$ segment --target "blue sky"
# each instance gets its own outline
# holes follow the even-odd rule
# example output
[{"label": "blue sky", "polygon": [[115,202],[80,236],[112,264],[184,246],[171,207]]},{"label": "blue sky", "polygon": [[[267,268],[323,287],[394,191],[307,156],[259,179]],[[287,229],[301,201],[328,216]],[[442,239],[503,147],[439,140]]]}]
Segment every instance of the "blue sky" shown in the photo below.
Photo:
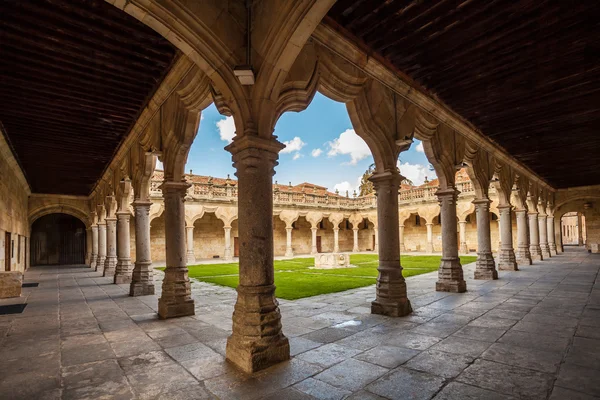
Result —
[{"label": "blue sky", "polygon": [[[308,182],[327,187],[333,192],[337,188],[343,193],[348,189],[351,195],[365,170],[374,162],[365,143],[354,132],[344,104],[335,102],[318,93],[308,109],[300,113],[286,113],[279,120],[276,126],[275,133],[280,141],[285,143],[289,146],[281,152],[274,179],[281,184]],[[203,113],[199,131],[190,151],[186,171],[193,170],[193,174],[226,177],[228,173],[234,178],[231,155],[223,149],[235,134],[232,119],[219,114],[212,104]],[[435,176],[433,171],[429,171],[429,164],[418,141],[409,150],[401,154],[401,172],[416,184],[420,184],[426,175],[430,179]]]}]

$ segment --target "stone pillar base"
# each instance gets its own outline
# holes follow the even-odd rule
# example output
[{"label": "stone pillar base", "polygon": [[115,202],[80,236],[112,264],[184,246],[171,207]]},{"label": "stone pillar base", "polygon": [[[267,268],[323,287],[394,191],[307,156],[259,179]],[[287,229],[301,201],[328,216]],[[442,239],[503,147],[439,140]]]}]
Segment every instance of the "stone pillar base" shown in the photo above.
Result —
[{"label": "stone pillar base", "polygon": [[97,255],[93,254],[92,255],[90,261],[90,267],[95,270],[97,265]]},{"label": "stone pillar base", "polygon": [[519,265],[531,265],[532,263],[530,252],[528,247],[519,247],[515,255],[516,261]]},{"label": "stone pillar base", "polygon": [[155,287],[153,283],[144,283],[139,282],[135,283],[131,283],[130,287],[130,291],[129,295],[133,297],[149,295],[154,295],[155,293]]},{"label": "stone pillar base", "polygon": [[548,245],[540,245],[541,250],[543,259],[544,258],[550,258],[551,256],[550,249]]},{"label": "stone pillar base", "polygon": [[497,266],[498,270],[505,270],[518,271],[518,266],[516,260],[514,251],[512,249],[504,250],[501,249],[499,255],[499,261]]},{"label": "stone pillar base", "polygon": [[464,254],[468,254],[469,253],[467,244],[465,243],[467,242],[464,242],[460,244],[460,253]]},{"label": "stone pillar base", "polygon": [[412,313],[412,309],[410,301],[407,298],[405,302],[387,303],[381,303],[377,301],[373,301],[371,304],[371,313],[374,314],[383,315],[393,317],[400,317],[408,315]]},{"label": "stone pillar base", "polygon": [[436,284],[436,291],[459,293],[466,292],[467,288],[464,280],[462,266],[458,258],[442,258],[438,274],[439,278]]},{"label": "stone pillar base", "polygon": [[255,286],[245,286],[239,285],[237,289],[238,296],[233,315],[233,328],[232,335],[227,339],[226,358],[245,372],[252,373],[261,370],[290,358],[289,340],[284,336],[281,327],[281,318],[278,303],[274,296],[275,285]]},{"label": "stone pillar base", "polygon": [[558,254],[557,249],[557,247],[555,243],[551,243],[549,244],[550,252],[551,256],[556,256]]},{"label": "stone pillar base", "polygon": [[293,257],[294,255],[293,251],[291,250],[285,252],[285,257]]},{"label": "stone pillar base", "polygon": [[532,261],[542,261],[543,259],[543,257],[540,246],[538,245],[536,246],[530,246],[530,254]]},{"label": "stone pillar base", "polygon": [[117,261],[118,261],[116,256],[107,256],[105,262],[104,266],[103,277],[109,277],[114,276],[116,269]]},{"label": "stone pillar base", "polygon": [[478,253],[478,257],[476,263],[476,269],[474,273],[474,279],[487,280],[491,280],[498,279],[498,276],[494,259],[491,252],[489,253]]},{"label": "stone pillar base", "polygon": [[106,257],[99,256],[96,264],[95,271],[100,271],[101,273],[104,269],[104,266],[106,258]]},{"label": "stone pillar base", "polygon": [[165,300],[161,297],[158,302],[158,314],[160,319],[164,319],[181,317],[195,315],[195,305],[193,299],[178,301],[173,302]]},{"label": "stone pillar base", "polygon": [[193,251],[188,251],[186,254],[186,261],[187,265],[192,265],[196,263],[195,255],[194,255]]},{"label": "stone pillar base", "polygon": [[115,275],[114,279],[114,283],[117,284],[130,284],[131,282],[131,276],[127,275]]},{"label": "stone pillar base", "polygon": [[426,253],[434,253],[434,249],[432,244],[428,243],[426,246]]}]

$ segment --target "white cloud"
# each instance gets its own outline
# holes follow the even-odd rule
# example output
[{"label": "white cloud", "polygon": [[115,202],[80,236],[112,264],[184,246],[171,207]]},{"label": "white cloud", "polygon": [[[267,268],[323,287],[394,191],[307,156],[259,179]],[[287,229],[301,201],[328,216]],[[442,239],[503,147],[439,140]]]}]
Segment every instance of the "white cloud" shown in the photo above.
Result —
[{"label": "white cloud", "polygon": [[293,160],[296,160],[302,157],[302,154],[298,153],[297,153],[293,156]]},{"label": "white cloud", "polygon": [[333,191],[334,193],[337,189],[338,190],[340,195],[344,196],[346,195],[346,191],[348,191],[349,196],[352,196],[354,191],[356,191],[357,195],[361,191],[359,190],[362,177],[363,176],[359,176],[356,181],[355,185],[352,185],[350,182],[346,181],[341,182],[333,186]]},{"label": "white cloud", "polygon": [[318,157],[322,154],[322,150],[319,148],[315,149],[313,149],[311,153],[312,157]]},{"label": "white cloud", "polygon": [[420,141],[416,147],[416,150],[417,152],[424,153],[424,149],[422,141],[421,143]]},{"label": "white cloud", "polygon": [[221,120],[217,121],[216,125],[218,129],[221,140],[231,143],[235,135],[235,126],[233,117],[227,116],[226,118]]},{"label": "white cloud", "polygon": [[364,140],[357,135],[353,129],[348,129],[341,133],[339,137],[328,143],[330,149],[327,154],[330,156],[335,156],[339,154],[345,154],[350,155],[351,159],[350,164],[354,165],[359,161],[371,155],[371,152]]},{"label": "white cloud", "polygon": [[283,142],[283,143],[286,147],[282,150],[279,152],[283,154],[287,153],[291,153],[300,151],[304,146],[306,144],[300,139],[302,138],[295,136],[292,140]]},{"label": "white cloud", "polygon": [[419,164],[411,164],[407,162],[401,164],[398,161],[398,166],[402,175],[413,182],[414,185],[420,185],[424,183],[426,176],[430,180],[435,179],[436,175],[434,171],[432,171],[426,166]]}]

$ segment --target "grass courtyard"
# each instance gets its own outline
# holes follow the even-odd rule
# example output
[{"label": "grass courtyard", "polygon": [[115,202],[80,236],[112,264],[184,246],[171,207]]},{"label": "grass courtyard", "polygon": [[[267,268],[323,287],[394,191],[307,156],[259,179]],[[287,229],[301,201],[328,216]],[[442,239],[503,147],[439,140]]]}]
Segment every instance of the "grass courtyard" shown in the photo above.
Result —
[{"label": "grass courtyard", "polygon": [[[328,293],[334,293],[375,284],[377,276],[378,255],[374,254],[358,254],[350,256],[350,263],[356,267],[350,268],[328,269],[311,269],[314,265],[314,258],[296,258],[288,260],[276,260],[274,264],[275,274],[276,296],[283,299],[292,300]],[[212,264],[189,266],[189,277],[201,281],[235,288],[239,284],[238,263],[229,263],[225,264]],[[438,270],[440,256],[407,256],[403,255],[401,261],[403,268],[403,276],[408,277]],[[464,256],[460,258],[462,264],[474,262],[477,258],[473,256]]]}]

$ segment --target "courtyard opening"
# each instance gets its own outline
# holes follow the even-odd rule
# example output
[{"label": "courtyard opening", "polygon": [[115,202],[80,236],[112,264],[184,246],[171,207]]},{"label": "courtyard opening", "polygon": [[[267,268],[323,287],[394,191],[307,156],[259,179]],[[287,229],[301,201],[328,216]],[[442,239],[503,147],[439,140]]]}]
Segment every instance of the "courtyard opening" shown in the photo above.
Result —
[{"label": "courtyard opening", "polygon": [[31,265],[66,265],[85,264],[86,240],[86,229],[84,223],[76,217],[67,214],[59,213],[53,213],[41,217],[32,224],[31,237]]}]

